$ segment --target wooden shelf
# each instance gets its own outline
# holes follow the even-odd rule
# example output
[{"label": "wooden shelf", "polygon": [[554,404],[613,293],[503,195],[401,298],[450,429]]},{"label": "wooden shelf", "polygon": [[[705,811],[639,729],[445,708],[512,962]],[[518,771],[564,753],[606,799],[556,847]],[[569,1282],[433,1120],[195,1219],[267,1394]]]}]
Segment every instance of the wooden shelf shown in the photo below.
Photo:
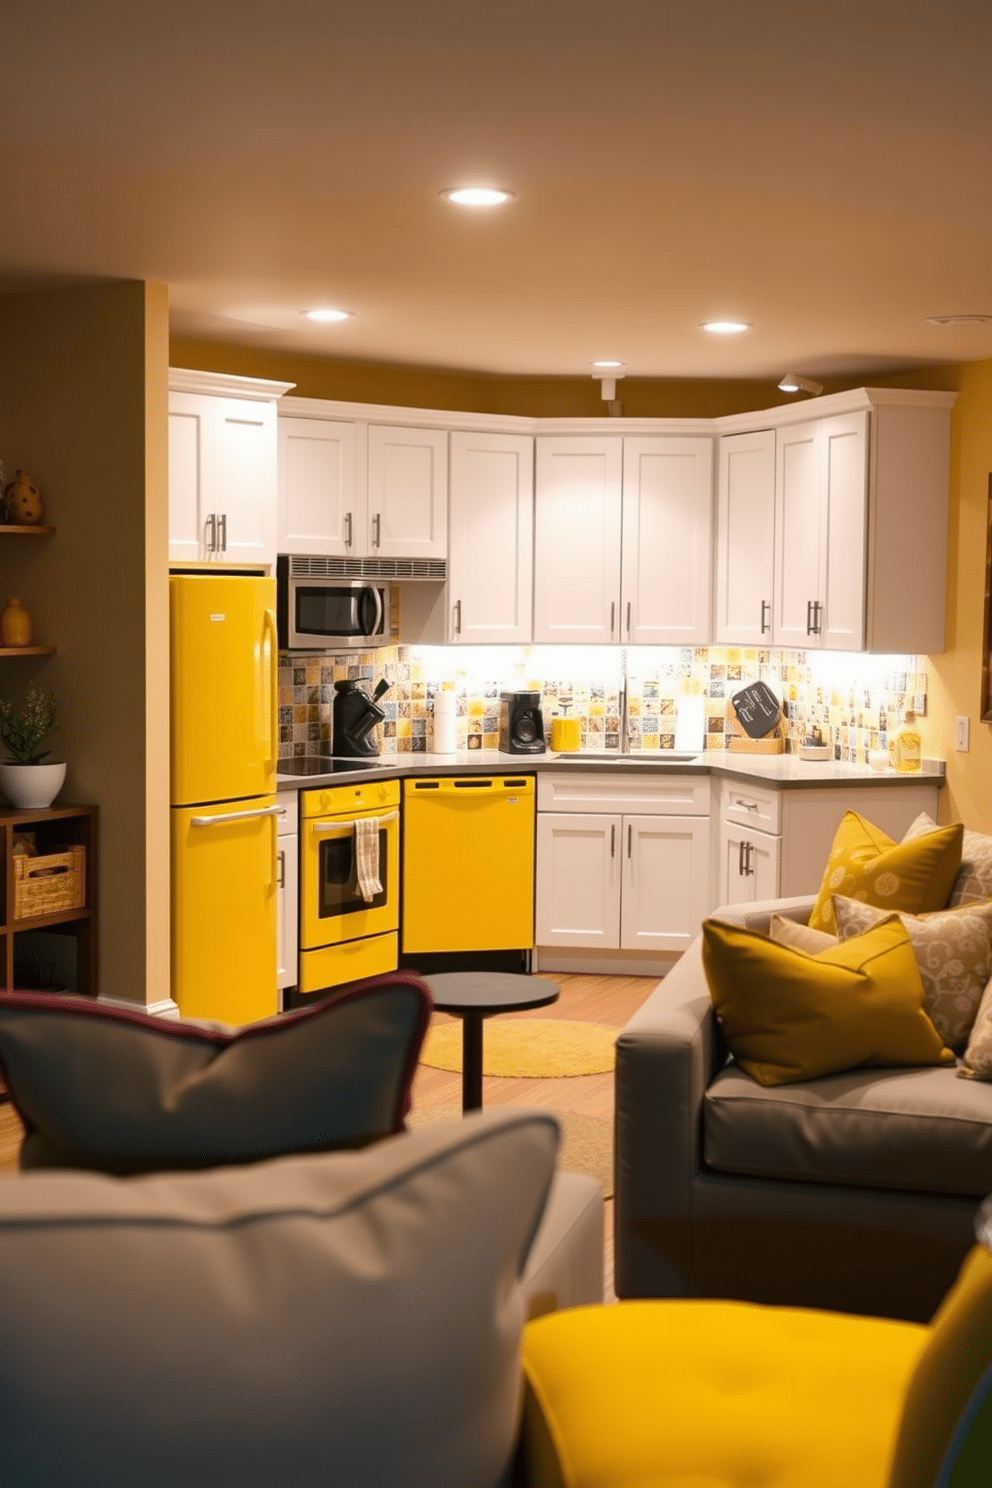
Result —
[{"label": "wooden shelf", "polygon": [[56,654],[56,646],[33,646],[5,647],[0,647],[0,657],[37,656]]},{"label": "wooden shelf", "polygon": [[[75,992],[85,996],[97,996],[97,807],[69,804],[29,810],[0,806],[0,982],[9,989],[17,986],[15,964],[19,957],[17,946],[19,937],[41,931],[72,937],[75,942]],[[85,848],[85,903],[80,906],[22,918],[15,917],[15,885],[12,852],[15,833],[33,829],[38,850],[42,855],[78,845]]]},{"label": "wooden shelf", "polygon": [[30,536],[39,537],[45,537],[54,535],[56,531],[55,526],[4,524],[0,523],[0,537]]}]

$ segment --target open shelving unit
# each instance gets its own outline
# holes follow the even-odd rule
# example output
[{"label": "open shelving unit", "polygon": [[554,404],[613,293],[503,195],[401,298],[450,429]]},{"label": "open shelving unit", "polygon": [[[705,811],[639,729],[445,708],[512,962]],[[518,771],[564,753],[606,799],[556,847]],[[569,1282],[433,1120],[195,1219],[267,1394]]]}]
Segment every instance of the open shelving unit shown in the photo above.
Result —
[{"label": "open shelving unit", "polygon": [[[98,807],[88,805],[65,805],[33,810],[20,810],[0,806],[0,903],[3,913],[0,935],[4,989],[25,991],[23,970],[19,978],[17,968],[24,967],[23,952],[29,943],[23,938],[41,932],[74,940],[71,959],[74,964],[73,987],[53,986],[51,990],[66,990],[85,996],[97,996],[96,956],[97,948],[97,835]],[[14,855],[15,836],[31,832],[39,858],[55,855],[75,847],[82,847],[85,853],[83,902],[81,906],[18,915]],[[42,981],[36,990],[46,990]]]},{"label": "open shelving unit", "polygon": [[[35,525],[31,526],[0,523],[0,541],[34,537],[43,538],[54,536],[57,529],[53,526]],[[30,645],[12,647],[0,646],[0,658],[9,658],[33,656],[47,656],[56,654],[57,648],[53,646]]]}]

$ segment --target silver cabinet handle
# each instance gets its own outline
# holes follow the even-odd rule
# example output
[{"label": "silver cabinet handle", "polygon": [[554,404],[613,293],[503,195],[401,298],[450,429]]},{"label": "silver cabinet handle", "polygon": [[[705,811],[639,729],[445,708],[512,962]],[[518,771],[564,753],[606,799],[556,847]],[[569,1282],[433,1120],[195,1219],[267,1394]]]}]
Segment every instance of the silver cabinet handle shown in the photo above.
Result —
[{"label": "silver cabinet handle", "polygon": [[821,634],[821,618],[822,604],[818,600],[814,602],[814,634]]},{"label": "silver cabinet handle", "polygon": [[197,827],[208,827],[236,821],[286,815],[286,808],[281,805],[253,810],[228,813],[223,815],[191,817],[191,825]]},{"label": "silver cabinet handle", "polygon": [[735,798],[732,805],[751,811],[757,811],[759,808],[757,802],[749,802],[741,798]]},{"label": "silver cabinet handle", "polygon": [[626,627],[628,638],[630,640],[631,632],[632,608],[632,603],[628,601],[626,609]]},{"label": "silver cabinet handle", "polygon": [[627,852],[628,859],[631,859],[632,855],[632,825],[628,824],[628,829]]},{"label": "silver cabinet handle", "polygon": [[221,552],[226,552],[227,546],[227,520],[226,513],[222,513],[219,518],[219,543]]},{"label": "silver cabinet handle", "polygon": [[615,857],[616,831],[616,827],[615,824],[611,824],[611,859]]},{"label": "silver cabinet handle", "polygon": [[[344,820],[335,819],[324,821],[314,821],[310,823],[311,830],[315,832],[327,832],[354,828],[357,823],[353,820]],[[399,813],[394,811],[377,817],[379,823],[392,821],[398,818]]]},{"label": "silver cabinet handle", "polygon": [[456,601],[454,608],[454,632],[458,635],[462,634],[462,602],[460,599]]},{"label": "silver cabinet handle", "polygon": [[807,635],[813,634],[813,620],[812,618],[814,601],[808,599],[807,604],[806,631]]},{"label": "silver cabinet handle", "polygon": [[744,859],[745,857],[745,843],[742,839],[739,843],[739,854],[738,871],[740,877],[745,875]]},{"label": "silver cabinet handle", "polygon": [[277,853],[278,869],[277,883],[280,888],[285,888],[285,865],[286,857],[285,850],[280,849]]},{"label": "silver cabinet handle", "polygon": [[761,617],[760,630],[763,635],[771,630],[770,619],[766,620],[766,611],[770,618],[771,604],[767,600],[761,600]]},{"label": "silver cabinet handle", "polygon": [[616,604],[615,601],[611,601],[610,624],[610,633],[611,639],[614,633],[615,623]]},{"label": "silver cabinet handle", "polygon": [[211,513],[206,519],[205,524],[205,532],[206,548],[208,552],[213,552],[217,551],[217,521],[216,514]]},{"label": "silver cabinet handle", "polygon": [[344,518],[345,529],[344,546],[351,548],[353,540],[353,521],[352,514],[350,511],[345,513]]},{"label": "silver cabinet handle", "polygon": [[372,518],[373,534],[373,546],[379,549],[381,538],[381,513],[375,513]]}]

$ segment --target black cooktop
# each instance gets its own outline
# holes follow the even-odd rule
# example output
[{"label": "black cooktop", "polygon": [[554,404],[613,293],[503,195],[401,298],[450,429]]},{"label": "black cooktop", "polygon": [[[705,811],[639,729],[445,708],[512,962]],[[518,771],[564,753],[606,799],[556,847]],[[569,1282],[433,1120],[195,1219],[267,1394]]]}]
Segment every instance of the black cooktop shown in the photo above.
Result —
[{"label": "black cooktop", "polygon": [[383,767],[379,758],[360,758],[313,756],[300,756],[278,761],[277,775],[303,777],[377,769]]}]

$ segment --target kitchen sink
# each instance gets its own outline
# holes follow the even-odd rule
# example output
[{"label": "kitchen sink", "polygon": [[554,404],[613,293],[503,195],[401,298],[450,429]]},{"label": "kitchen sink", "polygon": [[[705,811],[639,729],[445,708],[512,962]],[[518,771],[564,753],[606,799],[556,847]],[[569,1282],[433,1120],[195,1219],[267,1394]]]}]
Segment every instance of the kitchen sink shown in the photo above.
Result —
[{"label": "kitchen sink", "polygon": [[658,753],[640,752],[633,754],[621,754],[615,751],[579,751],[555,755],[554,764],[567,763],[611,762],[621,764],[653,763],[660,764],[696,762],[700,756],[695,753],[678,753],[667,751]]}]

